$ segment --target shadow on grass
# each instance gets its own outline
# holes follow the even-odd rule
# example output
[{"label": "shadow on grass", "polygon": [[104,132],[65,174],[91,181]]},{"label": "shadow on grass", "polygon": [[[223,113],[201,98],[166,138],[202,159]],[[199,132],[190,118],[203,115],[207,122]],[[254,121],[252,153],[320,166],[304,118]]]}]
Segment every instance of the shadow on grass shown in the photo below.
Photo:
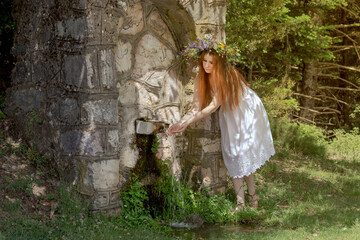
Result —
[{"label": "shadow on grass", "polygon": [[260,173],[265,180],[263,185],[258,189],[263,198],[259,204],[264,206],[266,216],[261,223],[270,227],[276,227],[294,229],[301,228],[311,231],[332,227],[338,228],[352,226],[360,216],[360,192],[359,188],[360,184],[360,163],[340,160],[336,161],[325,159],[302,157],[291,161],[287,161],[275,159],[267,166]]}]

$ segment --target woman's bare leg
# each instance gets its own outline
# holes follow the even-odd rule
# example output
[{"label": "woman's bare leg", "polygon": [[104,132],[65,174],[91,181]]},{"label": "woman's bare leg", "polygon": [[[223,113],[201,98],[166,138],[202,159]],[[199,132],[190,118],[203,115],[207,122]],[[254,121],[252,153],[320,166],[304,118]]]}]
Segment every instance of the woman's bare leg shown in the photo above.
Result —
[{"label": "woman's bare leg", "polygon": [[258,205],[258,201],[256,193],[254,177],[254,174],[250,174],[249,176],[245,176],[244,178],[246,182],[247,186],[247,188],[249,199],[249,206],[254,208],[257,209]]},{"label": "woman's bare leg", "polygon": [[232,178],[232,179],[234,186],[235,193],[237,197],[237,205],[244,205],[245,201],[244,192],[244,188],[243,179],[241,178]]},{"label": "woman's bare leg", "polygon": [[237,203],[235,207],[230,213],[232,215],[239,211],[243,210],[245,207],[244,188],[243,179],[241,178],[232,178],[233,184],[234,184],[234,188],[237,199]]}]

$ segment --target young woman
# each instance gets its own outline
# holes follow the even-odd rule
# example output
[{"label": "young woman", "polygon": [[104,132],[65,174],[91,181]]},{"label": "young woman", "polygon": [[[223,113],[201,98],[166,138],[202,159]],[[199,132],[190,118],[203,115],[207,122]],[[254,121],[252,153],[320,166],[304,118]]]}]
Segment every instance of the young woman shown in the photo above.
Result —
[{"label": "young woman", "polygon": [[249,207],[258,208],[258,199],[256,195],[254,179],[254,172],[264,164],[275,152],[267,114],[261,101],[254,91],[249,88],[242,75],[226,61],[226,54],[219,55],[216,50],[202,47],[200,58],[198,62],[199,70],[195,84],[195,93],[192,107],[188,113],[178,122],[170,127],[167,132],[168,135],[173,135],[181,132],[185,130],[187,126],[209,115],[214,112],[220,107],[219,116],[219,121],[221,132],[222,155],[229,174],[232,179],[237,197],[237,204],[233,212],[243,209],[245,205],[243,177],[247,185]]}]

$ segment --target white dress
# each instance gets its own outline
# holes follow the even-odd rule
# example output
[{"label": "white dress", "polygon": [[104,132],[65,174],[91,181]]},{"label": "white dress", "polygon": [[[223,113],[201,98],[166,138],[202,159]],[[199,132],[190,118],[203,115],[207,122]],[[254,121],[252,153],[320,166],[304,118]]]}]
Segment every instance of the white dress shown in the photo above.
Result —
[{"label": "white dress", "polygon": [[234,108],[233,111],[224,111],[220,107],[219,116],[219,121],[221,132],[222,155],[230,177],[241,178],[255,172],[259,168],[272,156],[275,152],[270,126],[266,111],[260,99],[254,91],[243,84],[244,88],[244,94],[243,94],[238,107]]}]

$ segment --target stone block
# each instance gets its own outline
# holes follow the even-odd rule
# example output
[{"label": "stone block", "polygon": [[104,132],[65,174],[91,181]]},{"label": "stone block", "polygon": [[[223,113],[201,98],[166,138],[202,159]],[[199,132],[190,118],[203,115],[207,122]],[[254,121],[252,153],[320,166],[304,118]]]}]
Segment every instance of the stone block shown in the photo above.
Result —
[{"label": "stone block", "polygon": [[68,19],[63,21],[60,21],[56,23],[56,36],[61,39],[68,40],[84,41],[87,36],[88,32],[88,23],[86,18],[85,17],[75,18],[72,17]]},{"label": "stone block", "polygon": [[174,52],[158,39],[150,34],[147,34],[141,38],[137,47],[135,57],[135,62],[133,74],[133,79],[141,79],[150,71],[157,69],[170,67],[175,59]]},{"label": "stone block", "polygon": [[208,22],[212,24],[223,25],[227,24],[226,23],[226,2],[223,2],[223,4],[211,4],[208,10]]},{"label": "stone block", "polygon": [[120,204],[120,191],[113,191],[115,192],[110,192],[110,204]]},{"label": "stone block", "polygon": [[123,167],[128,168],[134,168],[138,159],[139,153],[135,146],[134,148],[133,146],[133,142],[134,142],[135,135],[125,135],[124,134],[120,141],[122,143],[122,147],[120,147],[120,162]]},{"label": "stone block", "polygon": [[55,0],[47,0],[46,3],[49,9],[50,8],[51,8],[55,6]]},{"label": "stone block", "polygon": [[224,29],[225,31],[225,25],[214,25],[210,23],[206,24],[204,24],[196,25],[196,34],[199,36],[212,36],[212,38],[218,41],[224,41],[225,39],[225,34]]},{"label": "stone block", "polygon": [[211,139],[206,137],[193,137],[192,141],[192,145],[190,149],[191,149],[190,154],[197,155],[202,155],[205,153],[215,154],[218,153],[220,154],[221,152],[220,138]]},{"label": "stone block", "polygon": [[24,44],[20,44],[22,43],[20,42],[13,46],[13,49],[12,47],[11,52],[14,56],[18,57],[18,63],[20,58],[20,57],[24,57],[24,56],[27,52],[29,48],[29,46]]},{"label": "stone block", "polygon": [[176,46],[171,33],[168,27],[161,17],[157,10],[152,11],[152,12],[148,18],[148,23],[152,30],[154,31],[160,36],[168,42],[173,49],[176,49]]},{"label": "stone block", "polygon": [[85,55],[69,55],[64,57],[64,67],[63,72],[64,70],[65,83],[72,85],[78,88],[83,88],[92,89],[98,87],[97,68],[97,60],[96,51],[92,51],[92,52]]},{"label": "stone block", "polygon": [[115,79],[114,66],[114,52],[111,50],[101,50],[100,53],[100,63],[99,61],[100,69],[100,75],[101,81],[103,88],[111,89],[115,87],[116,83]]},{"label": "stone block", "polygon": [[119,131],[116,129],[112,130],[108,130],[107,133],[107,150],[107,154],[117,154],[119,149]]},{"label": "stone block", "polygon": [[102,22],[101,37],[102,44],[115,44],[117,40],[118,36],[118,23],[120,18],[123,17],[123,13],[119,8],[115,7],[115,8],[111,6],[112,7],[107,7],[102,13],[102,19],[101,17]]},{"label": "stone block", "polygon": [[127,16],[119,19],[118,24],[118,30],[119,34],[131,35],[135,35],[141,31],[143,29],[144,25],[144,15],[141,3],[137,3],[129,7],[127,11],[126,10]]},{"label": "stone block", "polygon": [[137,86],[135,86],[139,83],[130,82],[128,82],[119,88],[119,101],[120,105],[129,105],[138,104],[139,95],[137,90]]},{"label": "stone block", "polygon": [[196,144],[201,148],[204,153],[220,153],[221,151],[221,139],[219,138],[212,139],[203,137],[205,138],[197,138],[196,140]]},{"label": "stone block", "polygon": [[75,0],[71,1],[71,7],[78,10],[86,10],[88,6],[87,7],[87,3],[88,1],[86,0]]},{"label": "stone block", "polygon": [[49,56],[47,51],[37,51],[32,54],[32,64],[31,68],[32,80],[35,83],[37,83],[37,86],[45,86],[49,83],[56,83],[57,84],[56,80],[58,80],[56,77],[59,73],[61,67],[60,65],[60,61],[56,53]]},{"label": "stone block", "polygon": [[104,153],[104,140],[103,133],[100,129],[94,132],[90,132],[78,130],[72,130],[64,132],[60,136],[60,147],[64,154],[71,155],[84,155],[95,156]]},{"label": "stone block", "polygon": [[153,90],[153,92],[159,92],[154,89],[160,89],[164,87],[165,78],[168,74],[167,75],[167,70],[155,70],[147,72],[141,80],[146,83],[149,87],[150,90]]},{"label": "stone block", "polygon": [[89,163],[89,170],[92,174],[93,185],[96,191],[97,190],[117,189],[119,182],[119,167],[120,162],[117,158],[112,160],[105,160]]},{"label": "stone block", "polygon": [[29,82],[31,81],[31,65],[30,61],[20,61],[16,63],[16,64],[12,74],[12,81],[13,85]]},{"label": "stone block", "polygon": [[105,208],[109,205],[110,199],[109,192],[96,192],[93,198],[93,209],[95,210],[99,210],[103,208]]},{"label": "stone block", "polygon": [[91,11],[88,11],[86,19],[87,23],[87,40],[86,44],[89,45],[96,45],[101,44],[102,40],[101,38],[102,36],[101,22],[102,20],[102,9],[98,8],[92,8]]},{"label": "stone block", "polygon": [[140,105],[130,105],[128,106],[124,106],[120,107],[119,117],[120,125],[120,131],[123,135],[134,134],[134,136],[136,132],[135,129],[135,121],[138,119],[153,119],[153,115],[152,114],[151,109],[145,107]]},{"label": "stone block", "polygon": [[120,40],[119,40],[116,46],[115,55],[115,63],[116,71],[120,73],[124,73],[128,72],[131,68],[132,64],[132,46],[130,42],[124,42]]},{"label": "stone block", "polygon": [[224,166],[224,162],[222,158],[218,158],[216,161],[219,163],[219,167],[218,174],[219,178],[224,181],[227,179],[227,170],[225,164]]},{"label": "stone block", "polygon": [[178,75],[175,70],[170,70],[172,71],[168,72],[164,75],[162,83],[161,100],[164,103],[168,103],[166,102],[173,103],[180,103],[181,99],[180,100],[181,94],[182,85]]},{"label": "stone block", "polygon": [[191,1],[191,3],[190,4],[186,6],[186,10],[188,11],[195,23],[196,23],[205,18],[206,18],[207,9],[208,5],[206,1]]},{"label": "stone block", "polygon": [[92,5],[97,7],[104,8],[107,6],[108,2],[108,0],[88,0],[91,4]]},{"label": "stone block", "polygon": [[119,101],[121,105],[139,104],[145,106],[151,107],[159,103],[159,96],[151,92],[149,88],[144,84],[140,82],[129,81],[119,89]]},{"label": "stone block", "polygon": [[61,100],[59,104],[59,116],[61,121],[70,124],[74,124],[78,122],[79,120],[80,111],[79,108],[78,103],[76,99],[68,98],[64,98],[66,99]]},{"label": "stone block", "polygon": [[[179,107],[177,106],[173,106],[169,105],[169,106],[158,108],[155,111],[155,118],[156,120],[165,122],[169,124],[173,124],[180,120],[181,116],[180,112],[179,111]],[[174,105],[176,105],[175,103]]]},{"label": "stone block", "polygon": [[118,103],[116,99],[100,99],[98,100],[89,100],[85,102],[82,104],[81,113],[81,122],[85,124],[88,123],[110,124],[114,124],[118,123]]},{"label": "stone block", "polygon": [[41,91],[37,89],[33,88],[28,88],[30,89],[14,90],[12,91],[11,104],[13,104],[17,107],[21,109],[25,112],[29,112],[33,110],[39,110],[44,102],[44,93]]},{"label": "stone block", "polygon": [[219,116],[218,111],[216,112],[212,115],[212,118],[213,122],[212,120],[213,129],[214,129],[216,134],[220,134],[221,129],[220,131],[219,118]]},{"label": "stone block", "polygon": [[[85,159],[71,156],[69,157],[62,157],[62,163],[64,159],[69,159],[73,160],[76,164],[76,166],[73,166],[73,170],[77,172],[77,176],[76,177],[73,181],[77,180],[77,184],[78,188],[81,193],[86,195],[91,196],[94,194],[94,189],[92,183],[92,178],[90,170],[89,172],[88,161]],[[64,169],[64,171],[70,171],[70,169]]]},{"label": "stone block", "polygon": [[194,129],[198,129],[210,131],[212,130],[212,118],[211,116],[207,116],[206,118],[201,119],[201,120],[194,123],[189,126]]},{"label": "stone block", "polygon": [[39,37],[40,36],[39,42],[42,46],[43,45],[47,43],[54,37],[54,33],[52,29],[52,26],[47,25],[40,29]]}]

